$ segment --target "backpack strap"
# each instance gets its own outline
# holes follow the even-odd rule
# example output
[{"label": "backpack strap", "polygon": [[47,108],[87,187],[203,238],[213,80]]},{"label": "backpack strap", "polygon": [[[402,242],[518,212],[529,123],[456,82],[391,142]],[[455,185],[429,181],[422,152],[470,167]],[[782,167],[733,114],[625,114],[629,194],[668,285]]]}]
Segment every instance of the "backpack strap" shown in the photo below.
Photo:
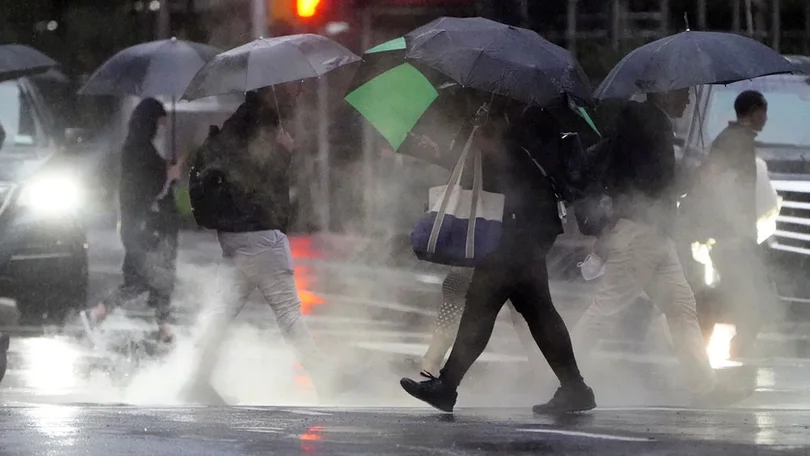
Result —
[{"label": "backpack strap", "polygon": [[553,193],[557,203],[558,216],[564,223],[567,216],[567,211],[564,199],[558,189],[555,179],[550,175],[546,171],[540,164],[531,154],[527,148],[521,146],[521,148],[542,174],[550,183]]}]

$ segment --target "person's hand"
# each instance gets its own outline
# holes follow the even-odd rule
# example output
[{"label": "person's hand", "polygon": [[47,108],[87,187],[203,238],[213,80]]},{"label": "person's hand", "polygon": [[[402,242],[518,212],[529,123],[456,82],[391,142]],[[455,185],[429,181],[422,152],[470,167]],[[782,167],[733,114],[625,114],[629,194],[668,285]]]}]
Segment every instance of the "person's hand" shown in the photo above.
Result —
[{"label": "person's hand", "polygon": [[286,151],[292,152],[295,146],[295,142],[291,135],[285,130],[279,129],[276,134],[276,143],[288,150]]},{"label": "person's hand", "polygon": [[172,166],[171,164],[167,169],[167,181],[177,181],[181,179],[183,172],[183,165],[180,161]]}]

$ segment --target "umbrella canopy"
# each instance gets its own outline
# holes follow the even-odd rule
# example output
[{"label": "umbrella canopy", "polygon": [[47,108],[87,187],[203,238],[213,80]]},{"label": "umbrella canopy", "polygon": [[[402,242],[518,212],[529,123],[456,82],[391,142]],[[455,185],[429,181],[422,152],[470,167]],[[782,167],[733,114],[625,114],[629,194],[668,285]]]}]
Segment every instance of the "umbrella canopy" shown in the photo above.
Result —
[{"label": "umbrella canopy", "polygon": [[345,99],[375,127],[396,152],[404,142],[408,135],[425,112],[438,97],[439,93],[427,78],[413,66],[407,63],[403,63],[375,77],[347,95]]},{"label": "umbrella canopy", "polygon": [[237,92],[244,92],[284,83],[318,77],[345,65],[360,61],[359,57],[338,43],[328,38],[313,34],[300,34],[266,39],[262,38],[218,55],[204,66],[193,79],[183,96],[186,100]]},{"label": "umbrella canopy", "polygon": [[[423,132],[452,128],[452,123],[462,124],[475,113],[475,107],[461,108],[461,104],[446,99],[459,95],[459,84],[452,82],[445,76],[434,69],[421,66],[417,68],[405,60],[406,42],[404,38],[397,38],[369,49],[363,56],[363,63],[358,70],[346,100],[378,131],[394,150],[416,156],[420,151],[416,148],[408,147],[408,139]],[[582,117],[596,131],[595,126],[585,110],[569,100],[569,107]],[[463,96],[471,96],[467,90]],[[481,101],[488,98],[481,96]]]},{"label": "umbrella canopy", "polygon": [[20,77],[44,72],[58,65],[58,63],[46,55],[28,46],[16,44],[8,44],[4,45],[0,45],[0,80],[4,80],[15,79]]},{"label": "umbrella canopy", "polygon": [[640,92],[647,93],[664,92],[708,84],[723,84],[775,74],[797,72],[796,68],[784,57],[770,48],[752,39],[735,34],[715,32],[686,31],[648,44],[633,51],[620,61],[596,90],[595,97],[599,99],[615,98],[627,99]]},{"label": "umbrella canopy", "polygon": [[481,18],[453,18],[445,17],[436,20],[407,34],[405,38],[407,44],[406,59],[435,69],[463,86],[521,101],[529,105],[542,106],[555,102],[566,96],[571,97],[582,103],[591,101],[591,91],[587,78],[578,63],[568,51],[544,39],[535,32]]},{"label": "umbrella canopy", "polygon": [[85,95],[98,95],[150,97],[165,96],[179,98],[195,75],[205,63],[215,57],[220,52],[217,48],[203,44],[178,40],[173,38],[136,45],[123,50],[116,54],[100,66],[78,93]]}]

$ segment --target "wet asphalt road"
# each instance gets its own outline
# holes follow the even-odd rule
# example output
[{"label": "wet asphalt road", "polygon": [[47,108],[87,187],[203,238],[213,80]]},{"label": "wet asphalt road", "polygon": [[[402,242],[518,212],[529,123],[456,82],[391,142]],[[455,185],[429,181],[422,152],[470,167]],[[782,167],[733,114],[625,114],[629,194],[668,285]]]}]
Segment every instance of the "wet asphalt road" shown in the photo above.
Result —
[{"label": "wet asphalt road", "polygon": [[[600,407],[591,413],[556,419],[532,416],[529,406],[548,398],[554,387],[547,374],[530,368],[507,317],[500,321],[489,349],[462,384],[457,412],[453,417],[425,409],[398,389],[397,378],[419,372],[412,362],[425,350],[441,274],[434,271],[408,271],[380,266],[348,269],[340,263],[319,263],[307,240],[294,246],[299,263],[299,289],[303,289],[308,324],[327,353],[363,379],[352,393],[321,407],[279,337],[266,307],[256,300],[239,318],[234,342],[214,386],[234,406],[222,408],[192,407],[177,400],[175,392],[189,373],[181,349],[172,357],[140,365],[91,350],[67,335],[13,339],[9,373],[0,388],[0,455],[243,455],[248,454],[363,455],[411,454],[464,455],[492,454],[649,455],[725,455],[810,454],[810,363],[800,359],[757,360],[732,377],[756,390],[750,398],[727,410],[678,409],[684,398],[665,390],[673,371],[670,359],[611,352],[602,357],[602,368],[586,375],[595,390]],[[210,291],[205,285],[217,255],[216,243],[198,234],[181,254],[179,294],[182,306],[191,313]],[[95,242],[92,296],[98,296],[117,282],[120,253],[108,237]],[[148,311],[135,304],[127,315],[148,315]],[[99,359],[108,364],[87,366]],[[558,288],[557,296],[569,296]]]},{"label": "wet asphalt road", "polygon": [[170,408],[154,409],[120,407],[45,406],[34,408],[0,408],[0,454],[7,456],[42,454],[47,455],[266,455],[531,455],[549,454],[570,455],[746,455],[809,454],[810,417],[806,411],[726,411],[659,409],[606,409],[586,414],[560,418],[534,417],[522,409],[468,409],[450,416],[419,409],[406,410],[290,409],[249,407],[229,408]]}]

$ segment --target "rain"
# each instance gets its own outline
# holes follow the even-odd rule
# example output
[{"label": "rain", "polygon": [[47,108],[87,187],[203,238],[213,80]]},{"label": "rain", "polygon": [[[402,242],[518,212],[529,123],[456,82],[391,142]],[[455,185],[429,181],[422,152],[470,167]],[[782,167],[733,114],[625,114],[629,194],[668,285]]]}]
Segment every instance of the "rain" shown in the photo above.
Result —
[{"label": "rain", "polygon": [[807,284],[810,137],[805,126],[810,95],[810,3],[784,0],[601,0],[164,0],[78,1],[33,0],[0,5],[0,455],[482,454],[805,454],[810,448],[810,288]]}]

